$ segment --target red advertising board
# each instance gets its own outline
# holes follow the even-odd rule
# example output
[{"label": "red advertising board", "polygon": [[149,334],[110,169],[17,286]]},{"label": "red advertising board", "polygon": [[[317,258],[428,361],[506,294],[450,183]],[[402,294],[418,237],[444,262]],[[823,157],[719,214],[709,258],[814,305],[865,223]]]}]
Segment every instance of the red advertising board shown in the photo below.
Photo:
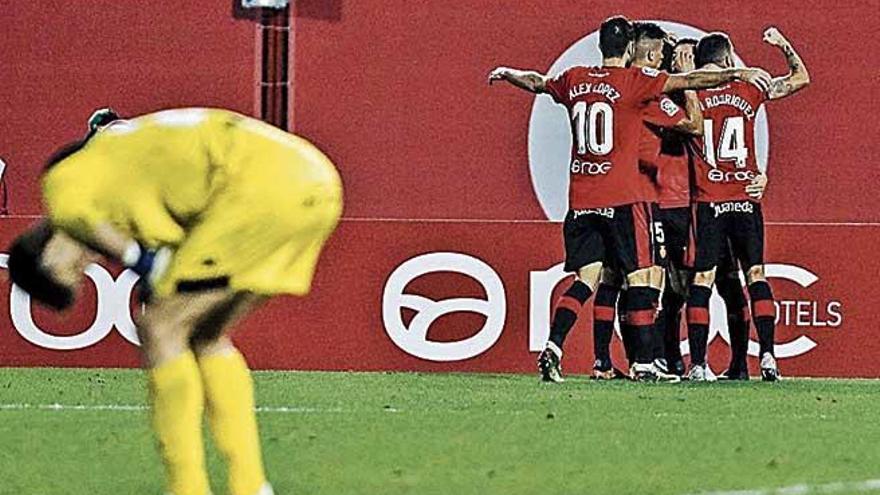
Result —
[{"label": "red advertising board", "polygon": [[[565,275],[557,265],[561,257],[560,224],[545,222],[358,221],[344,221],[323,256],[311,295],[304,299],[276,299],[243,322],[237,338],[254,367],[279,369],[476,371],[533,372],[535,352],[546,339],[551,308]],[[870,272],[855,268],[873,262],[877,227],[779,225],[769,227],[768,271],[775,288],[779,311],[777,349],[784,371],[798,376],[880,376],[880,365],[875,358],[880,349],[874,324],[879,314],[871,302],[880,296]],[[94,267],[89,273],[94,281],[70,314],[53,315],[31,307],[20,292],[3,283],[0,295],[0,357],[4,365],[137,366],[136,340],[126,305],[134,278],[131,274],[116,278],[118,271]],[[567,370],[586,372],[592,362],[589,328],[591,318],[585,317],[573,328],[565,362]],[[711,362],[726,364],[726,321],[717,295],[713,303]],[[23,222],[4,222],[4,233],[21,229]],[[840,256],[837,239],[847,239],[847,256]],[[615,360],[624,363],[619,348],[615,347]]]}]

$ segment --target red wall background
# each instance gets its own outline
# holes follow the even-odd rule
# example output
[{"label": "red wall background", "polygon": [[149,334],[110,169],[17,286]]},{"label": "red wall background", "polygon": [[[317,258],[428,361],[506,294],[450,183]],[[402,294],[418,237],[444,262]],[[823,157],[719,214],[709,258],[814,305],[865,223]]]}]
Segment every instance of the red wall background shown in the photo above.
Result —
[{"label": "red wall background", "polygon": [[[781,74],[786,68],[779,51],[760,42],[763,27],[777,25],[790,37],[810,68],[814,84],[796,98],[769,104],[771,187],[764,205],[768,224],[768,261],[802,266],[821,278],[807,290],[776,284],[780,297],[842,301],[844,317],[840,328],[780,328],[780,340],[805,332],[820,344],[812,352],[783,362],[784,370],[799,374],[880,376],[880,365],[872,342],[878,341],[874,252],[880,233],[873,186],[880,177],[872,159],[880,149],[880,129],[872,120],[880,110],[877,86],[880,70],[871,57],[880,47],[873,21],[880,2],[756,1],[561,1],[496,3],[473,0],[410,2],[403,0],[297,0],[292,25],[293,129],[324,148],[339,166],[346,184],[346,220],[327,250],[311,299],[274,303],[247,321],[241,340],[257,367],[353,369],[532,370],[527,344],[528,271],[546,269],[562,259],[557,225],[545,222],[528,174],[527,137],[532,98],[511,88],[487,87],[484,76],[499,64],[547,69],[560,53],[610,15],[669,20],[730,33],[743,60]],[[0,239],[6,244],[40,209],[37,182],[42,161],[60,144],[82,135],[89,112],[105,104],[132,115],[175,106],[218,106],[254,114],[258,63],[255,22],[239,14],[233,1],[143,1],[80,0],[68,2],[14,2],[3,7],[0,82],[3,116],[0,120],[0,155],[8,164],[11,218],[0,219]],[[465,362],[439,364],[415,358],[398,349],[385,333],[381,317],[382,289],[391,271],[412,256],[443,249],[469,253],[492,265],[506,285],[508,311],[503,335],[489,351]],[[113,333],[101,343],[81,351],[44,351],[22,339],[11,324],[6,290],[0,291],[0,365],[136,365],[136,349]],[[460,340],[480,327],[480,317],[456,315],[440,319],[431,339]],[[441,278],[412,288],[439,298],[475,292],[466,280]],[[569,369],[587,369],[587,333],[581,329],[569,351]],[[75,332],[90,320],[87,300],[73,317],[57,324],[57,332]],[[327,361],[313,361],[307,349],[333,343]],[[282,343],[270,349],[256,345],[263,337]]]}]

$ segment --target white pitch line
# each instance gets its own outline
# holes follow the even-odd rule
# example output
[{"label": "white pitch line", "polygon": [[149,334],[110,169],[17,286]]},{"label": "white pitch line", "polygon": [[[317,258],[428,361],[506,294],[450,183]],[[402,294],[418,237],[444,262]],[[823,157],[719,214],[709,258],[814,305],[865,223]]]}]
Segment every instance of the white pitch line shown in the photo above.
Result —
[{"label": "white pitch line", "polygon": [[688,495],[796,495],[819,494],[851,493],[856,492],[871,492],[880,491],[880,479],[873,479],[864,481],[850,482],[838,482],[814,485],[804,484],[793,485],[784,487],[764,489],[752,489],[728,491],[723,491],[701,492]]},{"label": "white pitch line", "polygon": [[[151,407],[144,405],[106,404],[85,405],[81,404],[40,404],[13,403],[9,404],[0,404],[0,410],[33,410],[56,411],[147,411]],[[327,409],[308,407],[276,406],[278,407],[260,406],[255,409],[257,413],[305,414],[346,413],[355,413],[356,411],[334,408]],[[381,412],[394,413],[401,412],[395,408],[383,408]]]}]

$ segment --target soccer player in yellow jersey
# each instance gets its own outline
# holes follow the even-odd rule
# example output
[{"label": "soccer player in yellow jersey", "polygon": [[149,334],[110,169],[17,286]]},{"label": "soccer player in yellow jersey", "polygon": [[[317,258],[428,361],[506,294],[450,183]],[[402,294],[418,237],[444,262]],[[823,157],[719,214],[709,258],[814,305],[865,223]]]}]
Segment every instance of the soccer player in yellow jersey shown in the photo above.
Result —
[{"label": "soccer player in yellow jersey", "polygon": [[223,110],[194,108],[163,111],[128,120],[116,120],[85,140],[59,152],[50,161],[41,184],[49,219],[21,236],[11,247],[9,266],[12,279],[36,299],[62,310],[73,302],[85,266],[101,255],[118,261],[138,273],[149,288],[145,311],[137,323],[148,374],[153,425],[167,473],[167,490],[174,495],[207,495],[210,489],[204,463],[201,426],[204,409],[217,446],[227,462],[231,495],[265,495],[273,493],[263,471],[250,371],[226,333],[233,322],[268,297],[281,294],[304,295],[309,289],[321,248],[337,224],[342,209],[341,181],[331,161],[308,141],[251,118]]}]

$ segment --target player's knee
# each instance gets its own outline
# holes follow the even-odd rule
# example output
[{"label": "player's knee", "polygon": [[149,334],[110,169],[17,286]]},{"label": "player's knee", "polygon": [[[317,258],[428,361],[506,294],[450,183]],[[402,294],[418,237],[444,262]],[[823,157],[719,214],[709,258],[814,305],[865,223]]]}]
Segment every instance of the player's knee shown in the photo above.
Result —
[{"label": "player's knee", "polygon": [[647,268],[637,270],[628,274],[626,278],[629,287],[647,287],[658,290],[662,289],[664,281],[664,270],[658,266],[652,266]]},{"label": "player's knee", "polygon": [[666,272],[664,268],[660,266],[655,265],[650,268],[651,279],[649,283],[650,287],[662,291],[667,283],[666,276]]},{"label": "player's knee", "polygon": [[714,267],[713,269],[706,271],[698,272],[694,274],[693,285],[709,288],[711,288],[715,281],[716,271]]},{"label": "player's knee", "polygon": [[765,270],[763,265],[756,265],[749,268],[746,274],[747,282],[750,285],[756,282],[766,282]]},{"label": "player's knee", "polygon": [[601,284],[607,285],[613,287],[620,289],[623,285],[623,278],[618,270],[614,270],[608,267],[604,267],[602,271],[601,280]]},{"label": "player's knee", "polygon": [[645,287],[649,286],[652,278],[651,268],[645,268],[634,271],[630,273],[626,276],[628,287]]},{"label": "player's knee", "polygon": [[578,279],[589,287],[591,291],[595,292],[601,277],[603,265],[601,261],[599,261],[587,265],[578,269],[576,275]]},{"label": "player's knee", "polygon": [[222,354],[230,352],[234,350],[234,346],[230,338],[224,334],[213,338],[207,338],[196,336],[190,341],[190,346],[197,357],[209,356]]},{"label": "player's knee", "polygon": [[137,322],[138,333],[142,349],[150,362],[155,363],[163,361],[176,355],[188,346],[188,335],[178,323],[173,318],[163,318],[159,315],[151,315],[147,313]]}]

